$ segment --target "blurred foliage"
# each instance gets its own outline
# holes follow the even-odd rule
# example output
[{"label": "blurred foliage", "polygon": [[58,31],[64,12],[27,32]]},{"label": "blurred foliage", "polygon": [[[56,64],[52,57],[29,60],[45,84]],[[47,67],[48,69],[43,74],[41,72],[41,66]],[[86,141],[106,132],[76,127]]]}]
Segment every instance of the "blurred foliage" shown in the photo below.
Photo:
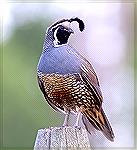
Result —
[{"label": "blurred foliage", "polygon": [[56,113],[52,109],[48,104],[44,102],[42,93],[39,89],[37,82],[37,78],[36,73],[37,65],[42,49],[45,32],[48,22],[43,26],[44,23],[42,21],[30,22],[23,25],[17,26],[13,32],[12,37],[5,43],[3,43],[3,147],[14,147],[18,148],[33,147],[35,139],[37,133],[37,129],[44,128],[51,126],[57,126],[61,125],[62,121],[61,116]]},{"label": "blurred foliage", "polygon": [[[134,28],[135,28],[134,31],[135,38],[134,42],[136,42],[134,44],[135,48],[134,46],[135,50],[134,60],[135,64],[134,67],[135,71],[134,74],[135,74],[134,78],[135,76],[135,87],[134,85],[135,89],[134,88],[135,92],[135,115],[134,113],[135,117],[135,139],[137,142],[137,116],[136,118],[137,114],[137,1],[135,4],[135,10],[133,11],[135,11],[134,15],[135,15],[134,19],[135,17],[134,23],[135,21]],[[136,143],[136,147],[137,149],[137,145]]]}]

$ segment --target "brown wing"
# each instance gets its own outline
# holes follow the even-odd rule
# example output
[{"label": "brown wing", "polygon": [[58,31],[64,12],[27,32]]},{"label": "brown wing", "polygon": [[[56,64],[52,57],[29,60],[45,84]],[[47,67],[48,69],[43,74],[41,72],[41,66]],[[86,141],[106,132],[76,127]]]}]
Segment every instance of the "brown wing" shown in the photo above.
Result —
[{"label": "brown wing", "polygon": [[95,98],[97,103],[98,103],[98,104],[100,108],[103,100],[102,94],[100,88],[99,82],[96,74],[92,66],[86,59],[82,58],[83,60],[81,67],[81,76],[85,83],[88,85],[90,91],[91,90],[93,93]]},{"label": "brown wing", "polygon": [[[75,55],[76,55],[77,58],[78,56],[81,62],[80,71],[81,69],[80,74],[82,78],[82,79],[89,88],[89,89],[92,93],[94,96],[94,100],[96,100],[96,105],[97,103],[99,108],[100,108],[103,100],[102,94],[100,88],[99,82],[96,74],[92,66],[87,59],[84,58],[77,50],[70,46],[69,52],[70,51]],[[73,52],[72,50],[73,48]]]},{"label": "brown wing", "polygon": [[101,131],[105,136],[107,138],[111,141],[115,140],[114,139],[114,134],[112,130],[111,126],[102,108],[102,103],[103,99],[102,94],[100,88],[99,82],[96,74],[92,66],[86,59],[82,57],[81,74],[81,76],[84,81],[89,88],[89,90],[91,90],[94,96],[94,100],[96,105],[95,106],[94,108],[89,108],[91,107],[84,108],[82,114],[83,114],[82,119],[85,126],[88,132],[91,133],[92,129],[92,126],[96,127],[94,128]]}]

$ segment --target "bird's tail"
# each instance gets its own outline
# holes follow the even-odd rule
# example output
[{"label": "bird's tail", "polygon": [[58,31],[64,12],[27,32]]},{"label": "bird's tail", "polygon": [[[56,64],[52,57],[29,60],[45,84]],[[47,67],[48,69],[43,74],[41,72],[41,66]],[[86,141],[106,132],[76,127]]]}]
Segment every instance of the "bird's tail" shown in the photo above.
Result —
[{"label": "bird's tail", "polygon": [[83,122],[88,132],[91,134],[92,130],[94,130],[91,128],[96,127],[94,128],[100,131],[102,131],[102,132],[107,139],[111,141],[114,141],[114,134],[110,124],[102,108],[101,108],[99,112],[97,111],[95,111],[95,114],[92,109],[88,109],[84,110],[82,117]]}]

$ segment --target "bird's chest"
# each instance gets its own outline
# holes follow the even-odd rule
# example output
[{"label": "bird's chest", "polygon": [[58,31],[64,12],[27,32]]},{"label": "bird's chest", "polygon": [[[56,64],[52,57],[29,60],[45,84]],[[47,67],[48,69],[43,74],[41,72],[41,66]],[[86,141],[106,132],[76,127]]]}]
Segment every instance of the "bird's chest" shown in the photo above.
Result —
[{"label": "bird's chest", "polygon": [[76,111],[76,106],[80,107],[81,105],[81,98],[86,100],[85,93],[86,89],[84,85],[81,81],[77,81],[76,77],[72,75],[68,75],[50,74],[46,74],[48,75],[44,75],[41,79],[44,84],[44,86],[45,92],[46,92],[49,99],[54,105],[58,107],[58,106],[69,109],[75,111]]},{"label": "bird's chest", "polygon": [[62,74],[68,74],[79,73],[80,71],[80,60],[74,55],[70,53],[65,49],[66,50],[60,49],[62,50],[58,49],[53,49],[53,50],[42,55],[39,62],[38,69],[41,72],[47,74],[57,73]]}]

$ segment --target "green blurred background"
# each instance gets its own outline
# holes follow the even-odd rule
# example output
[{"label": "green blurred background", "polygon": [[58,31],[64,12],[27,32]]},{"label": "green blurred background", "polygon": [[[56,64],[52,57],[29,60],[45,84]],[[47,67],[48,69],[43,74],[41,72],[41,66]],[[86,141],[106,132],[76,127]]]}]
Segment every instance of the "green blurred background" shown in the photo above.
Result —
[{"label": "green blurred background", "polygon": [[[3,147],[13,149],[23,148],[24,149],[30,148],[32,149],[38,129],[43,128],[47,128],[53,126],[60,126],[63,121],[63,115],[54,111],[48,104],[44,102],[43,96],[38,86],[36,73],[37,65],[41,52],[46,29],[52,23],[60,18],[76,16],[72,12],[66,11],[63,17],[61,12],[58,12],[62,6],[53,13],[52,11],[55,7],[53,3],[52,10],[49,4],[44,3],[44,6],[37,4],[37,8],[29,8],[28,10],[27,3],[24,7],[22,11],[17,11],[23,3],[15,4],[9,3],[9,5],[18,5],[13,7],[11,13],[13,19],[14,29],[11,25],[7,27],[12,28],[10,32],[6,32],[4,29],[4,24],[2,19],[1,24],[3,27],[1,31],[2,38],[1,47],[2,64],[1,69],[2,79],[1,83],[2,83],[2,103],[1,107],[2,119],[2,130]],[[34,9],[36,12],[40,12],[40,8],[44,10],[44,14],[40,13],[35,13],[33,14]],[[135,74],[137,63],[136,59],[137,57],[137,53],[135,53]],[[7,2],[5,6],[7,8]],[[114,118],[114,124],[116,121]],[[80,11],[78,9],[77,13]]]}]

